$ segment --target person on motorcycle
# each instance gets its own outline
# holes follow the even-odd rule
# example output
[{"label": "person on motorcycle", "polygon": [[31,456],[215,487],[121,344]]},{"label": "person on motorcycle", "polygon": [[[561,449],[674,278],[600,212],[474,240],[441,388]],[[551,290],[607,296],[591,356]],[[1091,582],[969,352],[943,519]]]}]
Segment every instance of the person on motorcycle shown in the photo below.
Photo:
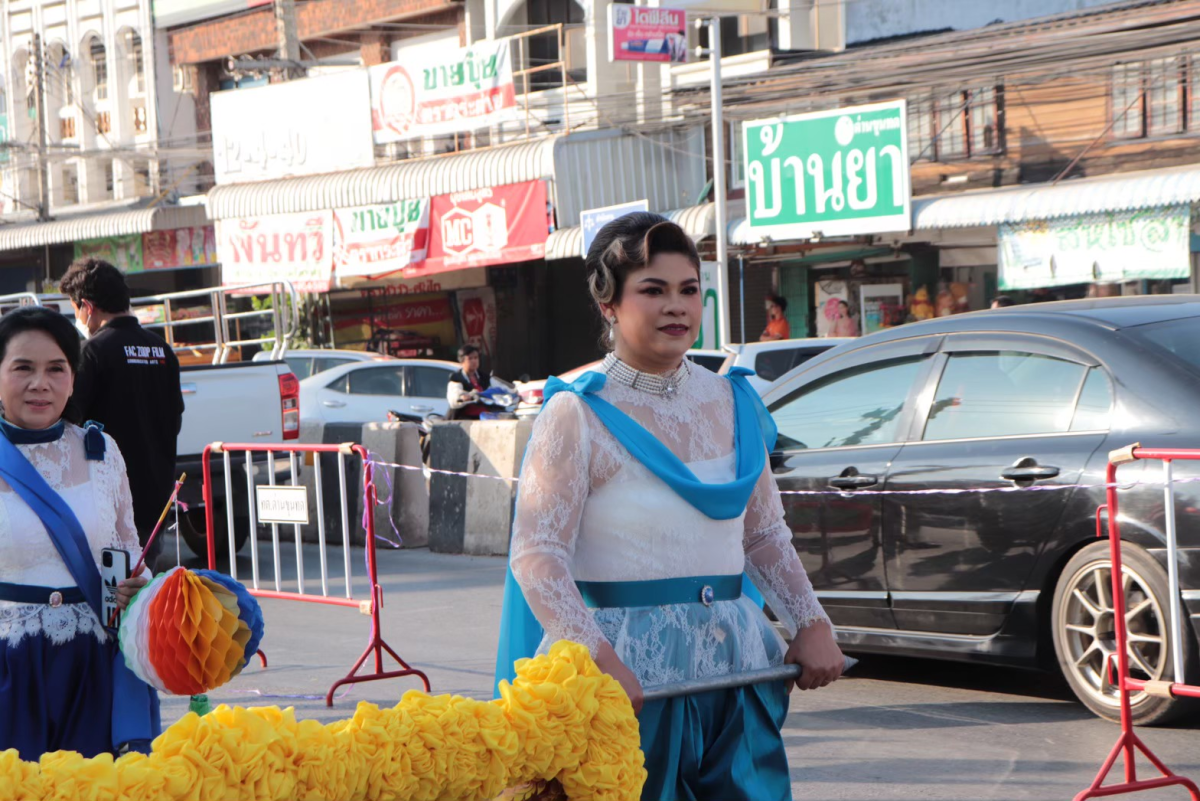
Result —
[{"label": "person on motorcycle", "polygon": [[490,378],[480,372],[480,351],[475,345],[466,344],[457,351],[462,370],[452,373],[448,381],[447,398],[450,408],[449,419],[466,420],[477,420],[487,408],[478,402],[479,395],[491,386]]}]

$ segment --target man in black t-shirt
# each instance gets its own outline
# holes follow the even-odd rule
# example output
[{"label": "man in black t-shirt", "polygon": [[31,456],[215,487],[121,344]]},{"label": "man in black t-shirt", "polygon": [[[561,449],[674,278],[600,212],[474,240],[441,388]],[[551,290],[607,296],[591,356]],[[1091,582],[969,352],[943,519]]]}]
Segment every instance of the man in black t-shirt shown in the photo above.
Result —
[{"label": "man in black t-shirt", "polygon": [[[73,400],[85,420],[96,420],[115,441],[125,459],[138,537],[144,546],[173,490],[175,480],[176,440],[181,427],[184,406],[181,388],[179,363],[171,347],[161,337],[143,328],[130,311],[130,294],[123,275],[116,267],[100,259],[82,258],[73,263],[60,284],[75,310],[77,327],[87,336],[74,386]],[[145,562],[154,569],[161,546],[161,532]]]}]

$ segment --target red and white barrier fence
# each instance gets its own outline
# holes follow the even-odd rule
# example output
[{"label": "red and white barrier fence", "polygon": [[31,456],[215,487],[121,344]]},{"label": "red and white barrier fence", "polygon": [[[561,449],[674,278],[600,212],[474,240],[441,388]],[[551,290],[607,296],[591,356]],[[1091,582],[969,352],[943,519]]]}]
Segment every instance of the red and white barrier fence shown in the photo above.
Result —
[{"label": "red and white barrier fence", "polygon": [[[244,460],[249,526],[251,576],[247,586],[250,593],[259,597],[353,607],[371,618],[370,637],[366,648],[345,677],[332,684],[326,696],[327,706],[332,706],[334,692],[342,685],[407,676],[418,676],[427,692],[431,688],[426,674],[409,666],[383,639],[381,632],[382,589],[378,580],[374,510],[377,500],[372,461],[366,449],[357,444],[256,444],[216,442],[206,447],[203,456],[203,491],[207,528],[209,569],[217,570],[212,458],[219,455],[223,461],[225,509],[231,576],[238,580],[233,477],[235,453]],[[351,551],[351,510],[346,459],[355,459],[361,466],[365,535],[367,597],[356,596]],[[335,587],[330,577],[326,515],[321,454],[336,454],[341,537],[340,546],[344,587]],[[307,498],[308,488],[300,481],[300,455],[313,454],[317,529],[320,565],[319,575],[320,593],[306,581],[301,527],[309,523]],[[292,526],[295,549],[295,590],[285,588],[280,526]],[[272,589],[264,589],[259,558],[259,523],[271,526]],[[290,470],[288,484],[276,483],[276,459],[281,455],[286,456]],[[255,456],[265,457],[265,483],[255,483]],[[401,669],[388,671],[384,669],[384,653],[399,663]],[[358,674],[369,657],[373,657],[374,672]]]},{"label": "red and white barrier fence", "polygon": [[[1164,532],[1167,550],[1170,614],[1169,642],[1173,640],[1173,681],[1154,681],[1135,679],[1130,676],[1128,651],[1128,631],[1124,614],[1113,614],[1115,641],[1115,684],[1120,705],[1121,733],[1090,787],[1077,795],[1075,801],[1177,786],[1187,788],[1193,801],[1200,801],[1200,789],[1194,781],[1174,773],[1148,748],[1133,728],[1130,695],[1141,691],[1155,696],[1200,698],[1200,687],[1185,684],[1183,652],[1188,643],[1183,612],[1178,571],[1179,562],[1172,463],[1177,460],[1200,461],[1200,450],[1154,449],[1134,445],[1111,453],[1107,471],[1106,504],[1097,510],[1097,534],[1102,537],[1101,514],[1107,512],[1111,562],[1113,609],[1126,609],[1119,518],[1117,471],[1120,465],[1142,460],[1162,460],[1164,467]],[[1136,752],[1141,752],[1160,773],[1157,778],[1137,779]],[[1124,781],[1107,785],[1103,784],[1117,761],[1123,756]]]}]

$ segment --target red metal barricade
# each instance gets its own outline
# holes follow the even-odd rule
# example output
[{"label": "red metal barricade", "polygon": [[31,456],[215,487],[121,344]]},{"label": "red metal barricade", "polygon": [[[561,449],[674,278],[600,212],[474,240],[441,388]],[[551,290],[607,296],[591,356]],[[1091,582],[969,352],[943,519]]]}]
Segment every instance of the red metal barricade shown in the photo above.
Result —
[{"label": "red metal barricade", "polygon": [[[1098,510],[1098,535],[1100,511],[1107,509],[1112,571],[1113,609],[1124,610],[1125,604],[1116,476],[1119,465],[1140,460],[1161,460],[1164,464],[1164,532],[1167,540],[1171,636],[1179,638],[1173,650],[1173,681],[1146,681],[1132,678],[1129,670],[1127,625],[1123,614],[1114,614],[1116,675],[1115,680],[1120,705],[1121,733],[1091,786],[1076,796],[1075,801],[1174,786],[1186,787],[1194,801],[1200,801],[1200,791],[1194,781],[1174,773],[1148,748],[1133,728],[1130,695],[1135,692],[1144,692],[1159,696],[1200,698],[1200,687],[1184,684],[1183,653],[1186,643],[1186,620],[1183,613],[1178,575],[1178,561],[1172,465],[1173,461],[1200,460],[1200,450],[1166,449],[1150,449],[1134,445],[1111,453],[1107,473],[1106,506]],[[1160,776],[1150,779],[1137,779],[1136,753],[1141,752],[1159,772]],[[1108,785],[1103,784],[1119,757],[1123,757],[1124,781]]]},{"label": "red metal barricade", "polygon": [[[209,569],[217,570],[211,456],[220,454],[224,462],[225,507],[232,578],[237,579],[233,482],[233,453],[243,454],[249,512],[252,578],[247,588],[253,596],[353,607],[372,618],[368,646],[346,676],[333,684],[326,695],[327,706],[332,706],[334,692],[341,686],[361,682],[409,676],[419,677],[428,693],[430,685],[425,673],[409,666],[384,640],[381,633],[382,588],[378,582],[374,509],[377,501],[372,462],[363,446],[350,443],[324,445],[219,443],[207,445],[203,455],[203,490],[207,528]],[[296,591],[283,589],[279,522],[269,523],[272,531],[273,589],[262,589],[258,548],[257,490],[261,487],[301,487],[297,457],[302,454],[312,454],[315,477],[321,593],[307,593],[300,523],[294,523],[296,571]],[[341,597],[331,593],[327,558],[326,521],[320,454],[337,454],[343,570],[345,588]],[[348,457],[356,457],[361,463],[366,532],[365,553],[369,598],[356,598],[353,589],[350,513],[346,465]],[[290,484],[276,484],[276,455],[286,454],[290,468]],[[255,485],[255,453],[266,457],[266,482]],[[384,671],[384,653],[392,656],[402,670]],[[374,659],[374,671],[359,676],[358,672],[372,655]]]}]

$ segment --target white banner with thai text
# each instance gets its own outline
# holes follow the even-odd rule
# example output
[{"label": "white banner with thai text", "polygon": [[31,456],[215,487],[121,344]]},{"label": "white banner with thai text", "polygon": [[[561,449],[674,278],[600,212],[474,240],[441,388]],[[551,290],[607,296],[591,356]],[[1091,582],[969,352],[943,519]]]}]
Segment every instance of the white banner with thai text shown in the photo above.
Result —
[{"label": "white banner with thai text", "polygon": [[999,230],[999,287],[1006,290],[1028,289],[1086,283],[1140,280],[1187,279],[1190,275],[1190,210],[1188,206],[1092,214],[1052,220],[1000,225]]},{"label": "white banner with thai text", "polygon": [[439,59],[423,59],[418,64],[408,60],[377,65],[369,69],[372,131],[375,143],[383,144],[427,136],[450,135],[489,126],[501,121],[514,118],[517,107],[510,42],[506,40],[480,42],[471,47],[451,51]]},{"label": "white banner with thai text", "polygon": [[350,70],[339,73],[259,87],[219,92],[211,96],[212,131],[215,174],[217,184],[249,182],[374,166],[374,150],[370,130],[370,97],[366,70]]},{"label": "white banner with thai text", "polygon": [[290,281],[298,291],[325,292],[330,288],[333,263],[332,230],[332,211],[315,212],[220,220],[216,222],[218,256],[221,263],[223,284],[230,285],[282,280]]}]

